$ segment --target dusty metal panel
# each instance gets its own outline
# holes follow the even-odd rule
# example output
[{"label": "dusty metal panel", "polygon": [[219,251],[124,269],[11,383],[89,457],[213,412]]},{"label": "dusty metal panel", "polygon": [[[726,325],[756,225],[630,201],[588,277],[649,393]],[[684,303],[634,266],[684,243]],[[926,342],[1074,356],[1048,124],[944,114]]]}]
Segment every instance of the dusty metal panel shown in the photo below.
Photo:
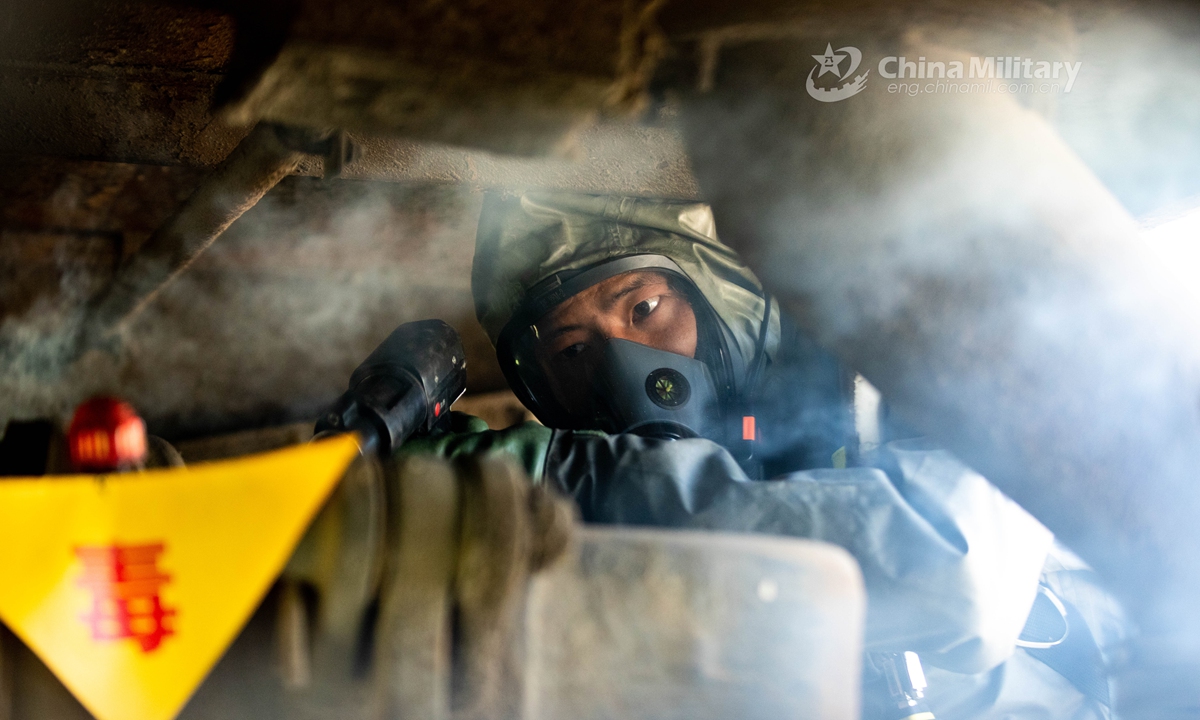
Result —
[{"label": "dusty metal panel", "polygon": [[48,154],[68,157],[169,164],[175,163],[212,165],[220,161],[247,130],[213,125],[207,111],[208,99],[223,76],[232,55],[235,30],[232,16],[217,11],[190,6],[139,2],[48,0],[38,3],[15,3],[0,30],[0,155]]},{"label": "dusty metal panel", "polygon": [[[650,126],[614,122],[591,127],[579,133],[578,159],[518,158],[430,143],[374,137],[353,137],[361,149],[360,157],[347,166],[343,177],[404,182],[429,182],[443,184],[463,184],[480,188],[547,189],[578,192],[686,199],[698,199],[699,190],[678,130],[672,126]],[[317,174],[317,167],[309,166],[301,170],[307,174]]]},{"label": "dusty metal panel", "polygon": [[[0,31],[0,156],[12,158],[35,155],[159,165],[215,166],[230,153],[259,117],[356,130],[364,152],[347,170],[346,177],[428,182],[690,197],[696,192],[675,134],[633,125],[591,127],[598,112],[623,113],[640,106],[654,61],[662,50],[652,22],[658,3],[586,2],[443,3],[419,7],[402,4],[311,1],[271,10],[270,3],[251,3],[233,12],[170,3],[51,0],[19,10]],[[566,153],[571,158],[541,164],[489,155],[478,147],[518,154]],[[274,33],[288,31],[292,40],[280,56],[253,57],[255,48],[269,54]],[[241,116],[242,122],[219,121],[212,113],[213,102],[223,91],[230,116]],[[300,172],[321,175],[320,162],[309,162]],[[451,149],[448,143],[477,148],[473,151]]]},{"label": "dusty metal panel", "polygon": [[248,130],[215,122],[207,108],[221,76],[201,72],[7,61],[0,64],[0,155],[15,156],[41,155],[149,164],[215,165],[227,155]]},{"label": "dusty metal panel", "polygon": [[224,115],[237,125],[262,120],[315,127],[331,127],[418,138],[520,155],[561,154],[570,148],[572,131],[589,123],[604,104],[612,79],[603,77],[582,77],[548,69],[537,71],[503,66],[487,59],[449,56],[429,67],[376,49],[330,47],[294,43],[287,46],[246,97]]},{"label": "dusty metal panel", "polygon": [[[8,62],[0,65],[0,157],[7,156],[9,162],[32,155],[154,165],[214,166],[224,159],[249,130],[213,118],[208,109],[221,76],[202,73]],[[362,152],[344,169],[343,177],[413,183],[464,184],[479,187],[534,188],[694,199],[699,193],[677,131],[668,123],[656,125],[611,121],[576,131],[572,158],[519,158],[424,141],[360,133],[350,136]],[[319,158],[303,162],[298,173],[317,177],[324,172]]]},{"label": "dusty metal panel", "polygon": [[653,20],[662,0],[540,0],[477,2],[454,0],[433,4],[308,0],[296,8],[283,49],[242,92],[225,102],[225,112],[241,124],[263,119],[320,127],[337,127],[421,138],[522,155],[542,155],[560,150],[571,131],[586,124],[599,112],[626,114],[642,108],[650,72],[666,46]]}]

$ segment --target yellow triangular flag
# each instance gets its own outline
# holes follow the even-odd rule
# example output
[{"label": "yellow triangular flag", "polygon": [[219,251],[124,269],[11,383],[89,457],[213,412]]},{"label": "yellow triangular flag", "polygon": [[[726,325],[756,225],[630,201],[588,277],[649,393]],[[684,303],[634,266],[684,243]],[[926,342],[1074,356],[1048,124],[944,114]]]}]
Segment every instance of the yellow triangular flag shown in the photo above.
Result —
[{"label": "yellow triangular flag", "polygon": [[357,452],[354,439],[343,437],[246,458],[184,468],[115,475],[0,479],[0,618],[28,645],[99,720],[170,720],[177,714],[243,626],[292,553],[300,537]]}]

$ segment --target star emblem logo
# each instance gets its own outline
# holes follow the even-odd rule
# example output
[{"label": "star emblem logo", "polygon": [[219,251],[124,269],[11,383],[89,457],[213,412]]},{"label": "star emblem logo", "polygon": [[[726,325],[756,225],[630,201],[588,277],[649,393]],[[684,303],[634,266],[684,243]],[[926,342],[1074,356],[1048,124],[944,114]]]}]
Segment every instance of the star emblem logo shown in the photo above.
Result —
[{"label": "star emblem logo", "polygon": [[845,54],[838,54],[834,53],[831,44],[827,44],[827,49],[823,55],[815,55],[811,56],[818,62],[820,69],[819,77],[829,72],[833,72],[836,77],[840,77],[840,63],[848,56]]},{"label": "star emblem logo", "polygon": [[[806,82],[807,93],[815,100],[826,103],[835,102],[854,96],[863,90],[868,80],[869,70],[865,70],[853,79],[848,79],[859,67],[863,58],[860,50],[852,46],[839,47],[836,53],[828,42],[825,52],[820,55],[811,55],[817,63],[809,73]],[[817,87],[815,80],[828,73],[833,73],[835,82],[842,83],[835,87]],[[850,61],[848,69],[843,73],[840,68],[841,63],[848,57]]]}]

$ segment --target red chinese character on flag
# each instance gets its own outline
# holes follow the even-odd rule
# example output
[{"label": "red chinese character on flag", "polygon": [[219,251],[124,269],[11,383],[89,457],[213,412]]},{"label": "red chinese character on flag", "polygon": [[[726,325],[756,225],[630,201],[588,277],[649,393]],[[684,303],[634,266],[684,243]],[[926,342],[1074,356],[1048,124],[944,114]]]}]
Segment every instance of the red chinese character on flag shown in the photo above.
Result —
[{"label": "red chinese character on flag", "polygon": [[157,559],[164,549],[162,542],[156,544],[77,547],[75,551],[83,566],[83,573],[77,584],[92,591],[93,601],[91,612],[80,617],[91,627],[92,637],[97,640],[116,640],[130,638],[137,640],[143,652],[155,651],[165,637],[175,633],[166,621],[177,613],[174,609],[164,608],[159,594],[162,586],[170,581],[170,575],[163,573],[157,566]]}]

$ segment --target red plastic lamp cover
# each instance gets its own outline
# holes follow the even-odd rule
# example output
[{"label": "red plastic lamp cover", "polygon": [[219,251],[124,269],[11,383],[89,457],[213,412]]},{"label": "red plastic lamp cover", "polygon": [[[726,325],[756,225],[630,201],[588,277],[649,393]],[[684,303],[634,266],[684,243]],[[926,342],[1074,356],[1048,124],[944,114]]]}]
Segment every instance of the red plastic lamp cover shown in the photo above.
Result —
[{"label": "red plastic lamp cover", "polygon": [[117,398],[101,396],[89,399],[76,409],[68,431],[68,444],[72,462],[78,471],[95,472],[112,471],[136,465],[144,461],[147,450],[147,442],[145,424],[130,404]]}]

